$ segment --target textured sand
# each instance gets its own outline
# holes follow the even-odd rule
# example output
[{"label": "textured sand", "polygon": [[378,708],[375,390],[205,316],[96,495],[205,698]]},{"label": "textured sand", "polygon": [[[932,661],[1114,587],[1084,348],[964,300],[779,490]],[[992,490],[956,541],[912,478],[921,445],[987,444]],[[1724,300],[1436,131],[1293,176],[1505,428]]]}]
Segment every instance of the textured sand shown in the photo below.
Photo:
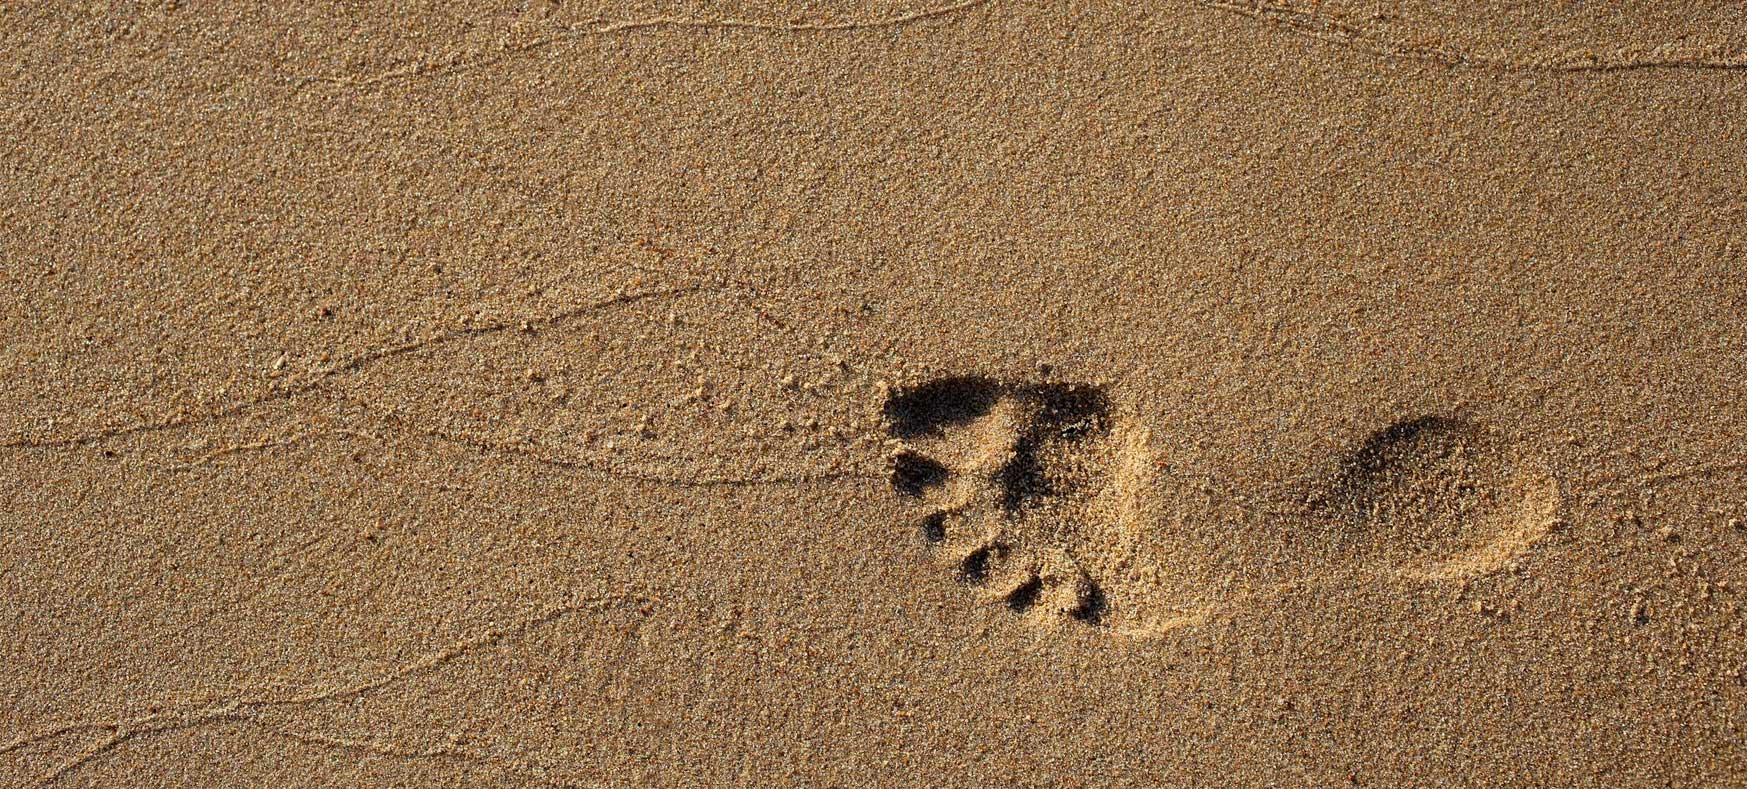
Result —
[{"label": "textured sand", "polygon": [[0,785],[310,785],[1745,785],[1747,768],[1747,15],[1737,3],[1224,3],[890,3],[469,3],[406,8],[7,4],[0,13],[0,642]]}]

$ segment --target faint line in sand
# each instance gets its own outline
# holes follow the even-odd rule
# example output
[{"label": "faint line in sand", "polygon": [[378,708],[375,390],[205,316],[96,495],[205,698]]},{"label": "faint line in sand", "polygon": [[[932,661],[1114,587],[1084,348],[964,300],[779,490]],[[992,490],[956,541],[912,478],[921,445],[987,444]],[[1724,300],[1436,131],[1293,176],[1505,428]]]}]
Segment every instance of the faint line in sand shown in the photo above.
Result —
[{"label": "faint line in sand", "polygon": [[1628,486],[1638,486],[1648,493],[1678,482],[1694,479],[1704,479],[1731,473],[1747,471],[1747,459],[1695,465],[1667,470],[1667,460],[1658,460],[1646,464],[1638,469],[1599,478],[1593,481],[1602,485],[1589,493],[1586,497],[1595,500],[1616,499],[1628,495]]},{"label": "faint line in sand", "polygon": [[219,460],[236,455],[300,446],[329,437],[380,439],[370,434],[359,431],[344,429],[301,431],[277,437],[259,439],[255,441],[229,445],[203,453],[197,457],[160,468],[165,471],[182,472],[209,465]]},{"label": "faint line in sand", "polygon": [[[499,333],[513,328],[528,329],[559,324],[607,308],[694,294],[722,296],[797,342],[803,354],[858,372],[866,385],[872,377],[838,354],[818,351],[809,337],[759,304],[752,286],[725,277],[708,282],[628,293],[539,317],[448,329],[429,336],[357,354],[316,371],[312,377],[277,385],[266,395],[194,416],[184,416],[59,438],[17,439],[0,443],[0,449],[58,449],[84,446],[127,436],[190,427],[248,413],[259,406],[316,391],[335,378],[367,368],[381,361],[453,342]],[[693,473],[666,474],[627,470],[582,458],[557,456],[417,425],[369,407],[367,403],[335,395],[339,401],[368,412],[375,420],[402,434],[441,441],[500,456],[511,456],[553,468],[589,472],[604,478],[680,487],[717,488],[812,484],[882,478],[878,472],[865,469],[842,469],[813,474],[766,476],[712,476]],[[354,430],[337,429],[308,431],[226,446],[162,469],[173,472],[188,471],[233,455],[304,445],[318,439],[335,436],[381,440],[378,436]],[[681,259],[676,251],[646,239],[639,239],[639,245],[667,265]],[[629,267],[650,276],[669,276],[673,273],[633,264]]]},{"label": "faint line in sand", "polygon": [[[805,334],[772,314],[756,301],[756,288],[725,276],[701,282],[655,289],[623,292],[614,296],[540,316],[502,320],[474,326],[462,325],[412,340],[357,353],[316,370],[302,379],[273,383],[265,395],[215,408],[198,415],[181,415],[122,426],[109,427],[70,436],[32,438],[16,437],[0,440],[0,449],[55,449],[85,446],[128,436],[190,427],[246,413],[258,407],[319,389],[332,379],[368,368],[381,361],[454,342],[494,334],[513,329],[536,329],[562,324],[598,311],[653,300],[675,299],[690,294],[722,295],[800,343],[803,354],[848,369],[856,369],[843,356],[816,351]],[[665,264],[679,260],[677,252],[646,239],[639,239],[639,246],[657,257]],[[631,263],[627,267],[649,276],[663,277],[675,274]],[[233,449],[243,452],[257,447],[241,446]],[[865,384],[871,380],[865,371],[860,371]]]},{"label": "faint line in sand", "polygon": [[[818,484],[849,480],[876,480],[885,478],[878,470],[848,468],[812,474],[720,476],[685,472],[667,474],[629,470],[593,459],[542,452],[473,436],[426,427],[373,407],[368,403],[333,394],[335,400],[353,407],[381,426],[404,437],[427,440],[465,448],[504,460],[517,460],[557,469],[587,473],[606,479],[675,487],[700,488],[720,488]],[[297,447],[328,438],[359,439],[385,444],[388,440],[374,432],[352,429],[332,429],[294,432],[287,435],[224,447],[204,454],[197,458],[161,468],[172,473],[187,472],[233,455]]]},{"label": "faint line in sand", "polygon": [[445,60],[435,60],[431,54],[423,55],[412,63],[367,77],[315,76],[296,78],[295,88],[301,90],[314,85],[333,85],[360,90],[374,88],[401,81],[458,74],[502,63],[516,56],[540,50],[565,41],[658,29],[703,30],[734,30],[773,33],[814,33],[847,32],[895,28],[959,13],[987,4],[993,0],[966,0],[953,4],[877,19],[804,22],[785,22],[727,17],[713,19],[695,17],[663,16],[613,22],[599,17],[570,25],[552,35],[520,42],[501,42],[495,52],[453,53]]},{"label": "faint line in sand", "polygon": [[497,626],[365,681],[324,688],[315,688],[285,697],[261,696],[231,699],[194,708],[123,719],[62,724],[0,744],[0,755],[72,734],[107,731],[107,735],[35,782],[38,787],[52,784],[137,737],[194,728],[221,721],[246,721],[259,723],[257,714],[268,709],[306,706],[325,701],[354,698],[372,693],[414,675],[431,671],[479,649],[495,645],[533,629],[580,612],[596,612],[638,601],[641,596],[620,594],[549,606],[506,625]]},{"label": "faint line in sand", "polygon": [[[1609,52],[1568,52],[1530,56],[1415,44],[1381,34],[1361,24],[1283,3],[1233,0],[1187,0],[1196,6],[1249,18],[1306,37],[1392,59],[1425,61],[1445,66],[1514,71],[1605,72],[1658,69],[1731,70],[1747,68],[1747,53],[1715,47],[1688,47],[1673,51],[1674,42],[1647,49],[1620,48]],[[717,19],[669,16],[613,22],[599,17],[569,26],[552,35],[519,42],[502,42],[494,52],[452,53],[443,59],[427,52],[415,62],[366,77],[308,76],[293,79],[294,89],[301,90],[317,85],[333,85],[361,91],[407,80],[447,76],[488,67],[565,41],[646,30],[736,30],[785,33],[847,32],[898,27],[960,13],[988,4],[993,0],[967,0],[955,4],[879,19],[851,21],[783,22],[726,17]]]},{"label": "faint line in sand", "polygon": [[850,480],[884,480],[884,475],[876,470],[850,468],[824,471],[814,474],[721,476],[693,473],[664,474],[630,470],[589,459],[551,454],[512,446],[489,440],[420,426],[357,401],[346,400],[385,426],[398,432],[467,448],[491,455],[506,456],[557,469],[586,472],[610,479],[676,487],[703,488],[723,488],[819,484]]},{"label": "faint line in sand", "polygon": [[457,341],[494,334],[521,327],[540,327],[560,324],[597,311],[652,300],[671,298],[702,291],[696,285],[622,293],[614,297],[585,304],[547,315],[518,321],[510,320],[453,328],[420,338],[361,352],[317,370],[305,378],[272,385],[267,394],[241,402],[229,404],[197,415],[182,415],[123,426],[105,428],[72,436],[33,438],[14,437],[0,442],[0,449],[51,449],[83,446],[127,436],[188,427],[244,413],[260,405],[285,399],[317,389],[335,377],[365,369],[381,361]]},{"label": "faint line in sand", "polygon": [[1747,69],[1747,53],[1726,51],[1720,48],[1688,48],[1683,51],[1668,51],[1673,42],[1649,49],[1619,49],[1609,52],[1568,52],[1526,57],[1505,52],[1491,54],[1449,47],[1420,45],[1381,35],[1366,26],[1285,3],[1224,0],[1188,0],[1196,5],[1262,22],[1297,35],[1391,59],[1426,61],[1444,66],[1513,71],[1582,72],[1613,72],[1656,69],[1729,70]]}]

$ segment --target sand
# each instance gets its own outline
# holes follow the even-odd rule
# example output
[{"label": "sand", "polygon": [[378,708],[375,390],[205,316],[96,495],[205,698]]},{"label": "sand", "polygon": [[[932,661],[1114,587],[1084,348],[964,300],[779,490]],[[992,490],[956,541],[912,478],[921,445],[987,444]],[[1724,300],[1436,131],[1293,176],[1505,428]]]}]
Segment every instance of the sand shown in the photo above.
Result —
[{"label": "sand", "polygon": [[1317,3],[663,2],[380,5],[10,4],[0,10],[0,294],[0,786],[1747,785],[1747,137],[1747,13],[1732,3]]}]

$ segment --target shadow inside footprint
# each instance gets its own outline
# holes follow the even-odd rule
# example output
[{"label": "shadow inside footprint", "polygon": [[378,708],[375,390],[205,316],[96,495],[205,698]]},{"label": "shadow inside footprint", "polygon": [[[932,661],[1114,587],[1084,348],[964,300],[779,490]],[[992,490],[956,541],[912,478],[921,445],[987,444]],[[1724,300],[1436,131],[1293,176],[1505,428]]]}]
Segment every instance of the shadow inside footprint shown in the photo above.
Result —
[{"label": "shadow inside footprint", "polygon": [[1461,483],[1454,475],[1463,470],[1457,469],[1438,474],[1427,467],[1464,453],[1475,431],[1459,420],[1429,416],[1396,422],[1372,434],[1360,447],[1345,458],[1333,484],[1315,504],[1317,508],[1346,520],[1365,521],[1377,516],[1379,508],[1395,502],[1415,483],[1414,475],[1433,474],[1432,481],[1445,480]]},{"label": "shadow inside footprint", "polygon": [[898,455],[894,460],[891,478],[891,483],[896,491],[908,497],[920,497],[926,489],[942,484],[948,477],[949,471],[945,466],[931,459],[912,452],[905,452]]},{"label": "shadow inside footprint", "polygon": [[985,378],[968,376],[939,379],[896,394],[885,405],[885,416],[891,433],[898,438],[912,438],[941,431],[950,427],[967,424],[988,413],[993,407],[1001,393],[1002,385]]}]

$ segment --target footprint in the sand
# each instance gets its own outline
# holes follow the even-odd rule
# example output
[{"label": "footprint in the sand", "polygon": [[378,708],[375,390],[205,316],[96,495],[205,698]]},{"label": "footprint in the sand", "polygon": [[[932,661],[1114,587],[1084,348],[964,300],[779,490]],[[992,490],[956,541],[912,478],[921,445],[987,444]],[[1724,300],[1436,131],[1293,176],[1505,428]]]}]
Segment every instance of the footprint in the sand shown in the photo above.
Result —
[{"label": "footprint in the sand", "polygon": [[1558,518],[1560,494],[1544,459],[1474,422],[1450,417],[1412,418],[1377,430],[1294,499],[1302,504],[1251,517],[1222,517],[1212,508],[1168,518],[1171,484],[1157,478],[1146,431],[1117,417],[1101,388],[1075,384],[1007,382],[975,376],[939,379],[898,391],[885,404],[886,425],[901,446],[893,461],[892,484],[899,493],[929,505],[918,526],[920,536],[967,585],[1033,619],[1101,624],[1116,616],[1123,631],[1155,632],[1195,620],[1229,597],[1212,591],[1237,579],[1250,589],[1322,578],[1385,577],[1420,582],[1472,577],[1498,570],[1547,532]]},{"label": "footprint in the sand", "polygon": [[1014,384],[969,377],[937,380],[896,394],[885,406],[889,429],[905,446],[895,459],[892,482],[901,494],[928,499],[935,507],[920,523],[921,536],[947,558],[964,581],[1021,613],[1097,623],[1105,609],[1104,593],[1083,567],[1074,550],[1085,545],[1085,504],[1105,482],[1110,413],[1104,395],[1093,387],[1054,384]]}]

